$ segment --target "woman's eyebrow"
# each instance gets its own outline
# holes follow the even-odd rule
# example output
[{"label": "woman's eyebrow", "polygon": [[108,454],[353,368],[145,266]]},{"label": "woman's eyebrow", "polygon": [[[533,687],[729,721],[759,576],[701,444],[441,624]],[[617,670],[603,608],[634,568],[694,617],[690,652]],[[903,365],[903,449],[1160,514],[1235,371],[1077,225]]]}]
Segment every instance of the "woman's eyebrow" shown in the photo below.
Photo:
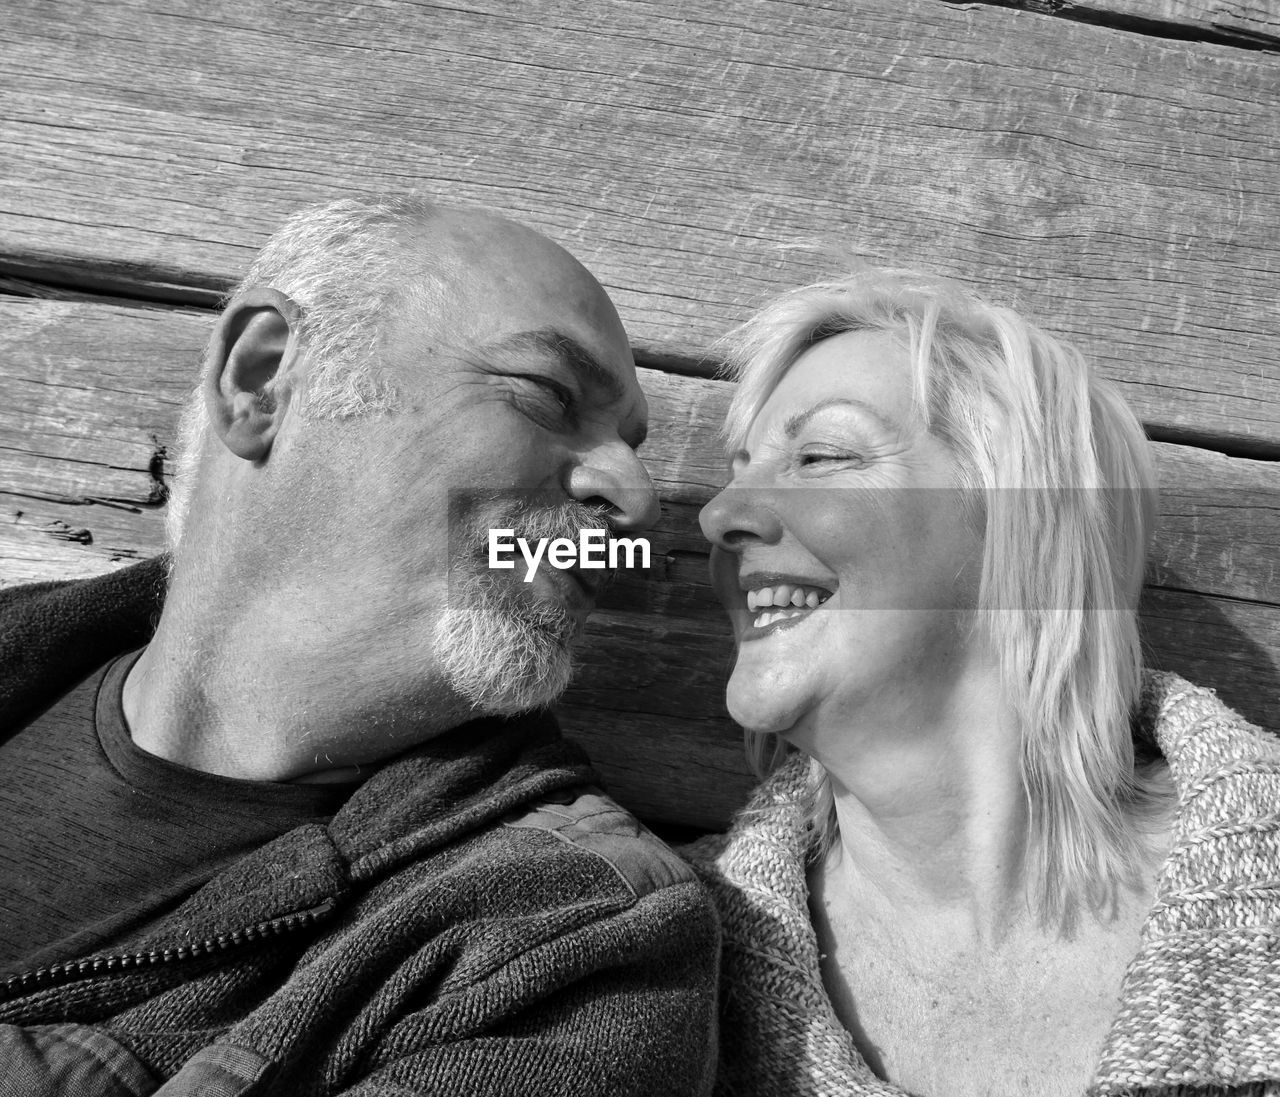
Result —
[{"label": "woman's eyebrow", "polygon": [[784,423],[784,433],[789,440],[794,439],[813,416],[828,408],[836,406],[847,406],[855,408],[873,419],[888,432],[896,431],[899,427],[875,407],[862,400],[846,397],[829,397],[813,405],[807,409],[790,416]]},{"label": "woman's eyebrow", "polygon": [[611,403],[623,398],[625,390],[617,376],[594,357],[573,338],[553,329],[539,329],[515,333],[485,345],[482,349],[485,353],[528,353],[553,358],[575,375],[584,386],[600,390]]}]

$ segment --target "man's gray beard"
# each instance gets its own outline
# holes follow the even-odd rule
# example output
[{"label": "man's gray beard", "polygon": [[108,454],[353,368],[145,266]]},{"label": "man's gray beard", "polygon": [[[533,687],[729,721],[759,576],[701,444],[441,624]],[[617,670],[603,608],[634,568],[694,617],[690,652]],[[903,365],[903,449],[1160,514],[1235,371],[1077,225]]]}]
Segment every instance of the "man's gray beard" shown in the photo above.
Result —
[{"label": "man's gray beard", "polygon": [[506,716],[553,702],[569,684],[574,668],[569,648],[576,628],[574,619],[559,606],[517,597],[502,580],[496,581],[490,573],[469,573],[450,592],[449,605],[434,627],[434,649],[452,688],[478,712]]}]

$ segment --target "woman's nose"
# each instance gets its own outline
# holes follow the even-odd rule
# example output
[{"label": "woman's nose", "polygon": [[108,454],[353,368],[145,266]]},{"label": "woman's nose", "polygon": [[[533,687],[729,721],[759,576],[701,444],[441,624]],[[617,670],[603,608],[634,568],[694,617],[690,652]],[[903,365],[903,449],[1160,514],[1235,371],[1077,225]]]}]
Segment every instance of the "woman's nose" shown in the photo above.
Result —
[{"label": "woman's nose", "polygon": [[713,545],[731,552],[739,552],[750,542],[776,543],[781,537],[782,527],[775,510],[770,504],[769,494],[756,488],[730,485],[719,492],[701,511],[699,518],[704,535]]}]

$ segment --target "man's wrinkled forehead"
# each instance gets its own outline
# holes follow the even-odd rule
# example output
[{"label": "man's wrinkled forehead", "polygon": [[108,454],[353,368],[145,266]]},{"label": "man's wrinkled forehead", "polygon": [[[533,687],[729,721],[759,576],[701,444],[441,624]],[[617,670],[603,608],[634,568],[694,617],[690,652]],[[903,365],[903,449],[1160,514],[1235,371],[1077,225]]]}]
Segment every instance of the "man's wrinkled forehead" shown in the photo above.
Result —
[{"label": "man's wrinkled forehead", "polygon": [[419,284],[411,294],[417,305],[412,317],[422,335],[442,349],[548,356],[558,359],[599,390],[612,390],[616,400],[629,391],[643,409],[630,345],[613,303],[593,275],[566,250],[528,227],[493,215],[451,211],[417,228],[407,242],[418,262],[408,264],[405,276]]}]

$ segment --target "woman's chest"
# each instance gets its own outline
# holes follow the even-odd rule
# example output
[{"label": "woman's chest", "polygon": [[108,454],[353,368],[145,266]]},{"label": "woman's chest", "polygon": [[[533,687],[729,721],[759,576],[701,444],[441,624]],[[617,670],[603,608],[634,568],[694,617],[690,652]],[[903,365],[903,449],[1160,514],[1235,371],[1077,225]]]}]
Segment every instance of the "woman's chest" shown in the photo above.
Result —
[{"label": "woman's chest", "polygon": [[1121,972],[1107,958],[1095,957],[1092,964],[1083,956],[961,957],[949,964],[923,964],[885,955],[848,942],[827,951],[822,975],[836,1012],[870,1066],[881,1077],[920,1097],[1020,1097],[1032,1091],[1045,1097],[1079,1097],[1090,1083],[1118,1005]]}]

